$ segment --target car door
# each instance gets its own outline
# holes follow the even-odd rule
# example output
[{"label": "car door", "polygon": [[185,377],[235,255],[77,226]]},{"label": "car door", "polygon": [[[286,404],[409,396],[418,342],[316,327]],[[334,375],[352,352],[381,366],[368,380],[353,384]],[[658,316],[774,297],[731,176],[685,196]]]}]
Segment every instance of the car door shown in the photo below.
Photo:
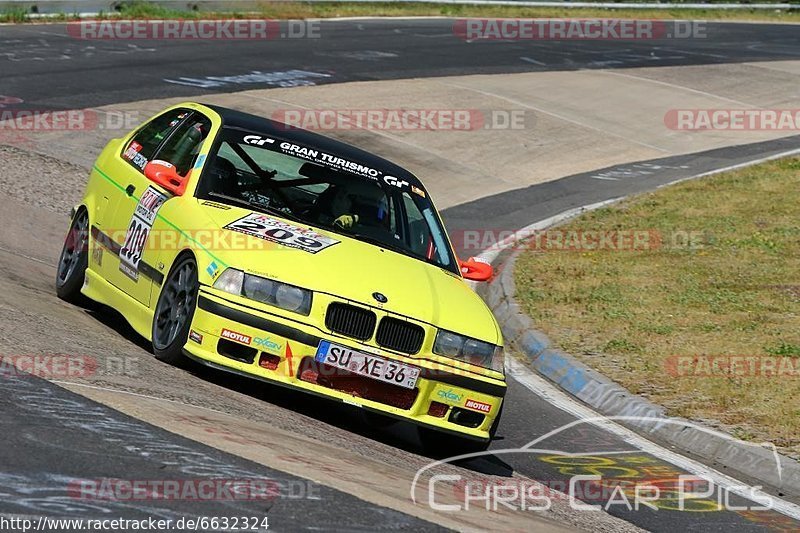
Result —
[{"label": "car door", "polygon": [[[174,164],[181,175],[186,175],[193,165],[193,159],[210,126],[208,119],[195,111],[184,109],[175,109],[158,116],[139,130],[123,148],[120,156],[127,164],[119,165],[120,173],[115,179],[123,190],[119,192],[109,225],[115,229],[114,235],[115,249],[114,259],[104,264],[104,275],[109,282],[144,305],[149,306],[153,283],[160,285],[165,275],[157,268],[158,247],[160,239],[150,239],[160,208],[172,197],[167,191],[147,178],[144,172],[146,165],[152,160],[165,160]],[[198,120],[207,126],[204,131],[194,127]]]}]

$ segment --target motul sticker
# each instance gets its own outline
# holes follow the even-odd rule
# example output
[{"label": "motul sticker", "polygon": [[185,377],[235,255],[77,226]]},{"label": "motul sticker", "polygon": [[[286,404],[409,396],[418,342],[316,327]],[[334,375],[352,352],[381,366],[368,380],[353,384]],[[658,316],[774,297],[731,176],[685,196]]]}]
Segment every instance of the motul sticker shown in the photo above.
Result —
[{"label": "motul sticker", "polygon": [[229,339],[243,344],[250,345],[253,339],[250,336],[236,332],[227,329],[223,329],[220,336],[223,338]]},{"label": "motul sticker", "polygon": [[489,404],[470,399],[467,399],[466,404],[465,402],[465,407],[471,409],[485,413],[490,413],[492,406]]}]

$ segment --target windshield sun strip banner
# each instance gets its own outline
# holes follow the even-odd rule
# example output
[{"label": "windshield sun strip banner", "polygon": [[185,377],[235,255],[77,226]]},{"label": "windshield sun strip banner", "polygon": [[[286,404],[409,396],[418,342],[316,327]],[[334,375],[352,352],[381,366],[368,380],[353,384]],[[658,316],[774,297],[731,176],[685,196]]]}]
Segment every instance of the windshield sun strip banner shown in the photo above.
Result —
[{"label": "windshield sun strip banner", "polygon": [[342,157],[311,147],[301,145],[296,143],[255,134],[247,134],[240,139],[243,144],[260,148],[306,160],[325,167],[335,171],[345,172],[377,181],[382,181],[386,185],[409,191],[424,198],[426,194],[419,183],[412,184],[405,180],[386,174],[382,171]]}]

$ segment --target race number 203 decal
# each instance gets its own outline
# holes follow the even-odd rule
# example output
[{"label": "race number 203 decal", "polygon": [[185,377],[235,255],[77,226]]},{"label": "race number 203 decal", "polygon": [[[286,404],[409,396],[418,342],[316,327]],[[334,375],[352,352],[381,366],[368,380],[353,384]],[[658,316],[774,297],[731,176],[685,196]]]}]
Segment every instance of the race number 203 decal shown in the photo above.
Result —
[{"label": "race number 203 decal", "polygon": [[135,209],[126,234],[125,242],[120,251],[120,270],[135,281],[138,280],[138,268],[146,243],[159,209],[168,197],[152,187],[148,187],[140,199]]},{"label": "race number 203 decal", "polygon": [[341,241],[317,233],[312,230],[287,223],[263,214],[252,213],[228,224],[225,228],[289,247],[303,250],[310,253],[316,253]]}]

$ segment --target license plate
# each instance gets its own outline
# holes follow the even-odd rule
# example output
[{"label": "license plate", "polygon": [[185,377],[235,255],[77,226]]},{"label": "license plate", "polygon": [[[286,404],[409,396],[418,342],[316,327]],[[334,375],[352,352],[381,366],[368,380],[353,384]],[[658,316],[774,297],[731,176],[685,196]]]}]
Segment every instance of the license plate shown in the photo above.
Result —
[{"label": "license plate", "polygon": [[420,369],[381,357],[352,350],[346,347],[322,340],[318,347],[315,359],[318,363],[322,363],[349,371],[356,374],[409,389],[414,389],[419,376]]}]

